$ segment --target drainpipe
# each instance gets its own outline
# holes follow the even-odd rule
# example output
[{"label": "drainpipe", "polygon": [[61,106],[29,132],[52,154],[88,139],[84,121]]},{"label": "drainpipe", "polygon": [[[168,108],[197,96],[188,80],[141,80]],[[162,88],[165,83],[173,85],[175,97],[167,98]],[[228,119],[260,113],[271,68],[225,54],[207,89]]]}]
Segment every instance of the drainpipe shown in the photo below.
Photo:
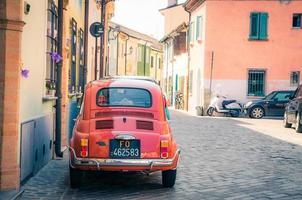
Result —
[{"label": "drainpipe", "polygon": [[[186,99],[186,109],[188,112],[189,108],[189,92],[190,94],[189,90],[190,76],[190,59],[191,61],[190,52],[190,44],[187,44],[188,60],[188,65],[187,70],[188,68],[187,77],[187,83],[186,88],[187,92]],[[189,11],[184,7],[185,11],[189,13],[189,26],[190,28],[191,18],[191,12]]]},{"label": "drainpipe", "polygon": [[118,32],[117,37],[117,47],[116,62],[116,75],[118,75],[118,71],[119,59],[119,36],[120,32]]},{"label": "drainpipe", "polygon": [[174,39],[176,38],[172,37],[172,48],[173,46],[172,51],[172,97],[171,102],[174,107],[175,105],[175,95],[176,91],[174,91],[175,89],[174,85],[176,78],[174,81],[174,55],[175,57],[174,52]]},{"label": "drainpipe", "polygon": [[[63,153],[61,150],[61,121],[62,115],[61,117],[62,111],[62,93],[61,89],[62,83],[62,61],[57,64],[57,71],[56,92],[56,98],[57,96],[56,103],[56,107],[55,105],[56,111],[56,116],[55,114],[56,119],[55,144],[55,153],[57,157],[63,157]],[[62,52],[63,32],[63,0],[59,0],[58,3],[58,54],[62,56]]]},{"label": "drainpipe", "polygon": [[169,48],[168,47],[169,45],[166,41],[165,43],[167,48],[166,53],[166,95],[168,95],[169,90],[168,83],[169,79],[168,81],[169,77],[169,72],[168,74],[169,66],[169,50],[168,52]]},{"label": "drainpipe", "polygon": [[148,43],[146,40],[144,47],[144,76],[146,76],[146,57],[147,47],[147,43]]},{"label": "drainpipe", "polygon": [[155,67],[155,79],[157,82],[157,75],[158,61],[158,51],[156,54]]},{"label": "drainpipe", "polygon": [[100,42],[100,48],[101,46],[100,55],[100,71],[99,73],[100,79],[104,77],[104,61],[105,49],[104,44],[105,46],[105,39],[106,29],[105,31],[106,27],[105,25],[106,11],[106,0],[102,0],[101,5],[101,22],[104,28],[104,32],[101,37]]},{"label": "drainpipe", "polygon": [[[84,71],[83,76],[84,84],[83,86],[85,86],[87,82],[87,66],[88,62],[87,58],[88,59],[87,55],[88,49],[88,29],[89,23],[88,25],[89,21],[89,0],[85,0],[85,19],[84,36]],[[82,88],[84,91],[84,87]]]},{"label": "drainpipe", "polygon": [[128,34],[127,35],[126,33],[127,37],[125,45],[125,55],[124,53],[125,59],[125,77],[127,74],[127,53],[128,45],[128,41],[130,38]]},{"label": "drainpipe", "polygon": [[110,55],[110,49],[111,51],[110,47],[110,43],[111,45],[110,40],[110,34],[112,30],[112,29],[113,28],[109,27],[108,35],[107,44],[108,42],[107,52],[108,60],[105,67],[105,76],[109,76],[109,72],[110,58],[109,60],[110,56],[109,53]]}]

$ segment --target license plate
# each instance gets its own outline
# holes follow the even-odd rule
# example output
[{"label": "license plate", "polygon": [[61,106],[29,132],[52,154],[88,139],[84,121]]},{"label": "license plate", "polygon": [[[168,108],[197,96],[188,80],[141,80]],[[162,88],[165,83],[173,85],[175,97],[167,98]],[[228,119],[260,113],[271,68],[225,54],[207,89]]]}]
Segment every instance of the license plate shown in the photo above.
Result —
[{"label": "license plate", "polygon": [[114,140],[110,140],[110,146],[109,144],[110,150],[110,158],[123,159],[139,159],[141,155],[140,148],[140,140],[122,140],[112,139]]}]

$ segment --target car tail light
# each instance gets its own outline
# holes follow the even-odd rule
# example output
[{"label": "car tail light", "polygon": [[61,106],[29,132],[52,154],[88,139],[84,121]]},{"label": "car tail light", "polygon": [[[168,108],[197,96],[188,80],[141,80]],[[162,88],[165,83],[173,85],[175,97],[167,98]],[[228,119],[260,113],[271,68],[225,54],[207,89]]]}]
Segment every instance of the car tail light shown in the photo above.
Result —
[{"label": "car tail light", "polygon": [[161,158],[168,158],[169,154],[168,156],[168,151],[169,141],[167,140],[162,140],[161,143]]},{"label": "car tail light", "polygon": [[81,139],[81,152],[80,153],[81,157],[88,157],[88,139]]}]

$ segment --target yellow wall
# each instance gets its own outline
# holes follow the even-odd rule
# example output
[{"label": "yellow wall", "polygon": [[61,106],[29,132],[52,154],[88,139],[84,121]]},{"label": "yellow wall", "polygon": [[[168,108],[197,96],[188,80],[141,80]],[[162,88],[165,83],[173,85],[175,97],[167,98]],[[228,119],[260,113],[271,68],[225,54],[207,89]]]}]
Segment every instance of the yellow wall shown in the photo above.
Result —
[{"label": "yellow wall", "polygon": [[45,93],[46,64],[47,40],[47,10],[48,6],[47,1],[26,0],[31,6],[31,11],[26,16],[24,13],[23,17],[25,24],[22,35],[22,47],[21,51],[22,57],[21,62],[23,63],[23,67],[30,71],[28,78],[21,78],[20,89],[20,123],[51,113],[53,110],[54,101],[43,102],[42,100]]}]

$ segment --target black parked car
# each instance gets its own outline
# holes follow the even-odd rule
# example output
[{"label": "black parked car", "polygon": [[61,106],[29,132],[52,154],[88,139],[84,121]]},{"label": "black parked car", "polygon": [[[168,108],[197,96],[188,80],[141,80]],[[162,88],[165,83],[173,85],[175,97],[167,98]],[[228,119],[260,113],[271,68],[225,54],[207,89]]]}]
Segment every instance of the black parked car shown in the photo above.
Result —
[{"label": "black parked car", "polygon": [[250,117],[253,118],[259,119],[264,117],[265,116],[283,116],[285,109],[286,105],[290,100],[290,96],[291,98],[294,93],[294,91],[273,91],[265,97],[263,99],[251,101],[245,104],[244,107],[244,113]]},{"label": "black parked car", "polygon": [[300,86],[295,92],[291,99],[291,100],[286,107],[284,115],[284,127],[288,128],[292,127],[293,124],[295,128],[297,133],[302,133],[302,91],[302,85],[300,85]]}]

